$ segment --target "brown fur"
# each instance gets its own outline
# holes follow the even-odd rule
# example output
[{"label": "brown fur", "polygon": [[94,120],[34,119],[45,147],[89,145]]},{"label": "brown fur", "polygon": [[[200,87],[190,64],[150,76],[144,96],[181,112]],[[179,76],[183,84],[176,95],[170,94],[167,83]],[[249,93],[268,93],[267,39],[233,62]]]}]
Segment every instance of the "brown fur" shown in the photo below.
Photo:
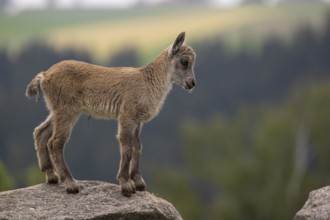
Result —
[{"label": "brown fur", "polygon": [[26,95],[30,97],[35,96],[37,101],[42,91],[50,113],[46,120],[34,129],[34,138],[40,169],[45,172],[47,183],[57,183],[59,178],[63,182],[68,193],[77,193],[79,189],[66,164],[63,153],[64,147],[70,136],[72,128],[82,113],[105,119],[118,119],[118,133],[117,137],[120,144],[121,161],[117,177],[123,194],[129,196],[137,190],[145,190],[146,186],[139,167],[139,160],[142,148],[140,137],[142,125],[153,118],[158,114],[171,87],[173,82],[178,84],[190,91],[195,85],[195,76],[193,70],[196,56],[192,48],[183,44],[185,37],[184,31],[177,38],[173,45],[166,49],[154,60],[148,65],[142,68],[121,67],[109,68],[72,60],[63,61],[54,65],[49,69],[36,75],[27,88]]}]

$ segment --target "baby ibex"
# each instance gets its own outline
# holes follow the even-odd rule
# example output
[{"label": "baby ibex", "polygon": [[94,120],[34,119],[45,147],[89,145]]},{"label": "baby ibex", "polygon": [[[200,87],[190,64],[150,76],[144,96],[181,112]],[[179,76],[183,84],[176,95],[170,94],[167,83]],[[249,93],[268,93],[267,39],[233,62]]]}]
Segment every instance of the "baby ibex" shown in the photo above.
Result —
[{"label": "baby ibex", "polygon": [[51,67],[46,71],[38,73],[27,87],[26,96],[30,98],[34,95],[37,102],[42,92],[50,113],[44,122],[35,128],[33,135],[40,168],[46,174],[46,182],[56,184],[60,179],[64,184],[67,193],[79,193],[79,188],[64,159],[63,149],[70,136],[72,128],[82,113],[101,118],[118,120],[118,133],[117,137],[120,144],[120,165],[117,177],[123,195],[129,196],[137,190],[142,191],[146,189],[146,184],[142,176],[139,166],[139,160],[142,148],[140,137],[141,130],[143,123],[148,122],[158,114],[174,82],[188,90],[192,90],[196,83],[193,69],[196,57],[194,50],[190,47],[184,44],[186,34],[182,32],[178,36],[173,44],[162,52],[156,59],[146,66],[141,68],[121,67],[109,68],[72,60],[59,62]]}]

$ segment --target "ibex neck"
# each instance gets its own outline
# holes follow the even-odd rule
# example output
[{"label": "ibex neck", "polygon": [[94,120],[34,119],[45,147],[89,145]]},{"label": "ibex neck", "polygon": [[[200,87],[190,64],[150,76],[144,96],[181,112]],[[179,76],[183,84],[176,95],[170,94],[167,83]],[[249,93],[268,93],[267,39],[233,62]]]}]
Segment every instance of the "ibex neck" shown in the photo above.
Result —
[{"label": "ibex neck", "polygon": [[167,51],[163,51],[160,55],[149,64],[146,67],[142,68],[142,72],[143,72],[146,83],[150,93],[150,97],[152,101],[154,106],[158,106],[157,108],[163,104],[168,93],[172,87],[170,72],[170,65],[171,65],[169,57],[168,59],[168,55]]},{"label": "ibex neck", "polygon": [[167,54],[167,51],[163,51],[159,56],[146,66],[143,69],[143,73],[148,84],[156,88],[154,89],[163,90],[163,89],[167,90],[171,87],[170,72],[170,61]]}]

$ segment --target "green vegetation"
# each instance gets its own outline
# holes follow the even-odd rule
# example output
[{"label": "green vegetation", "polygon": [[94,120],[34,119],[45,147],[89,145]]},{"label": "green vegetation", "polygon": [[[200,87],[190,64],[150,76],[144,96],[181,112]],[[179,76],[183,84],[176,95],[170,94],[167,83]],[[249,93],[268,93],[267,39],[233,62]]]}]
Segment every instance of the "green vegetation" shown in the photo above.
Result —
[{"label": "green vegetation", "polygon": [[45,178],[43,172],[41,172],[41,171],[37,165],[31,165],[22,171],[15,174],[10,174],[9,172],[1,161],[0,162],[0,192],[13,189],[19,186],[29,186],[45,182]]},{"label": "green vegetation", "polygon": [[25,171],[23,177],[24,185],[29,185],[27,186],[35,185],[40,183],[44,183],[45,181],[45,176],[44,174],[37,165],[30,165]]},{"label": "green vegetation", "polygon": [[[296,90],[296,94],[287,100],[287,104],[278,108],[268,107],[270,108],[257,107],[243,110],[234,118],[215,117],[204,123],[197,122],[191,119],[184,122],[182,128],[182,138],[184,145],[184,161],[183,168],[161,173],[161,179],[163,184],[153,184],[158,187],[155,191],[161,192],[161,196],[172,201],[186,219],[200,219],[199,215],[206,219],[240,219],[263,220],[292,219],[296,211],[303,205],[310,190],[329,184],[330,179],[328,173],[330,169],[330,163],[328,159],[330,152],[329,146],[330,140],[328,133],[330,129],[330,82],[320,84],[315,84]],[[200,205],[197,201],[204,200],[207,198],[206,205]],[[192,207],[198,206],[187,211],[187,203]],[[193,209],[195,218],[190,215]],[[181,191],[181,185],[185,186]]]},{"label": "green vegetation", "polygon": [[13,178],[11,176],[8,172],[7,170],[1,161],[0,162],[0,192],[3,191],[9,190],[14,188],[15,187]]}]

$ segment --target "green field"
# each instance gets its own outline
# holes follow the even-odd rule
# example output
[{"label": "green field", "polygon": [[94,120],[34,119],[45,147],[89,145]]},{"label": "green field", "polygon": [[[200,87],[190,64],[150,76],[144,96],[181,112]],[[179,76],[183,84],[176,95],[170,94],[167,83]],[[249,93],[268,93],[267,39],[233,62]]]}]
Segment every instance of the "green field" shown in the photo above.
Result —
[{"label": "green field", "polygon": [[44,41],[59,49],[72,48],[90,51],[95,59],[102,60],[124,47],[136,47],[146,57],[153,55],[157,51],[169,45],[179,32],[186,31],[189,42],[198,42],[202,39],[207,39],[217,36],[224,40],[229,47],[235,49],[240,48],[243,44],[258,47],[262,40],[269,36],[283,37],[289,39],[295,29],[307,23],[316,28],[322,28],[324,18],[329,8],[321,4],[312,4],[310,5],[284,5],[276,7],[264,6],[247,6],[228,10],[205,7],[195,7],[187,8],[180,7],[150,8],[143,8],[127,10],[74,10],[25,12],[15,16],[11,15],[0,14],[0,47],[13,51],[17,51],[25,44],[34,39]]}]

